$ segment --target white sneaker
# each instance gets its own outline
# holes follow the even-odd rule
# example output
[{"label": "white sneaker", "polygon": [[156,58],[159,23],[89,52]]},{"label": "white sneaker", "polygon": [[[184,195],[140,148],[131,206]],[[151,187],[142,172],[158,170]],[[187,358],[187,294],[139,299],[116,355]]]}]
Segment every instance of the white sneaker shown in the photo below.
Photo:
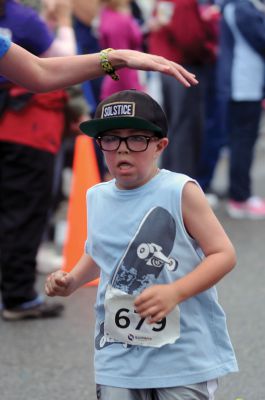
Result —
[{"label": "white sneaker", "polygon": [[51,246],[47,246],[43,245],[39,250],[37,256],[37,271],[42,274],[48,274],[62,268],[63,262],[63,257],[62,255],[57,253],[55,249]]},{"label": "white sneaker", "polygon": [[227,212],[230,217],[237,219],[242,219],[246,218],[251,219],[265,219],[265,200],[262,199],[258,197],[251,197],[246,201],[242,202],[238,202],[233,200],[229,200],[227,206]]},{"label": "white sneaker", "polygon": [[219,204],[219,200],[217,196],[213,193],[206,193],[205,196],[209,204],[212,209],[216,209],[217,208]]}]

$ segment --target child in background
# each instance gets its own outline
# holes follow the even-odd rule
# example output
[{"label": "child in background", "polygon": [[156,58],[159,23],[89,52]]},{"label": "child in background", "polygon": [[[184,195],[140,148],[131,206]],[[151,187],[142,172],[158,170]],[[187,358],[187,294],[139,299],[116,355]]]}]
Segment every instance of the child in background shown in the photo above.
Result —
[{"label": "child in background", "polygon": [[[107,0],[103,2],[103,7],[100,14],[99,23],[99,32],[100,44],[102,48],[114,48],[138,50],[142,50],[143,36],[140,27],[132,15],[130,6],[131,0]],[[104,77],[101,89],[101,99],[103,99],[117,91],[133,88],[139,90],[143,90],[144,88],[139,79],[139,75],[138,71],[125,69],[119,73],[120,78],[118,82],[113,81],[109,76]]]},{"label": "child in background", "polygon": [[85,283],[100,276],[96,305],[95,356],[95,377],[97,385],[97,399],[102,400],[177,400],[186,398],[190,400],[213,400],[218,378],[230,372],[237,371],[237,364],[227,330],[224,313],[218,302],[215,286],[235,265],[235,254],[232,244],[212,211],[201,189],[194,180],[185,175],[158,168],[157,161],[168,144],[166,116],[160,106],[147,94],[133,90],[124,90],[109,97],[98,105],[94,120],[82,123],[80,127],[84,133],[95,138],[103,153],[110,172],[115,179],[95,186],[87,192],[88,234],[84,254],[71,272],[58,271],[47,277],[46,292],[49,296],[68,296]]}]

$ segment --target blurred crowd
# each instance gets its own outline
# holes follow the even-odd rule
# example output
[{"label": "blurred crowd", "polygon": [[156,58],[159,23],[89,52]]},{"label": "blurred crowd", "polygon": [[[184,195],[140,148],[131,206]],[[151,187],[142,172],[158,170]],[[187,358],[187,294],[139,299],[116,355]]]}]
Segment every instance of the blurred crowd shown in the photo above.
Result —
[{"label": "blurred crowd", "polygon": [[[220,200],[224,198],[228,215],[232,218],[265,219],[265,201],[252,192],[252,166],[255,159],[255,147],[261,127],[262,113],[264,102],[265,64],[265,1],[258,0],[84,0],[0,0],[0,32],[38,56],[46,57],[93,53],[105,48],[127,48],[149,52],[166,57],[182,65],[195,74],[200,83],[188,89],[170,76],[124,69],[119,72],[120,79],[117,83],[107,76],[76,86],[46,94],[33,94],[11,83],[0,77],[0,173],[6,180],[5,194],[6,203],[12,203],[13,213],[9,218],[2,218],[4,243],[2,248],[1,263],[17,263],[18,271],[22,263],[32,265],[43,256],[40,249],[57,246],[54,256],[56,269],[60,266],[65,230],[63,224],[68,200],[73,158],[76,137],[80,134],[79,123],[93,116],[98,102],[116,91],[133,88],[148,92],[160,102],[166,113],[169,123],[169,138],[171,143],[160,162],[161,167],[185,174],[197,179],[213,207],[217,207]],[[217,163],[224,151],[229,155],[228,186],[223,193],[216,192],[212,185]],[[100,152],[95,149],[102,181],[110,178]],[[14,307],[9,288],[5,288],[9,293],[10,307]],[[6,205],[4,201],[0,208],[4,215]],[[52,267],[49,263],[43,272],[49,272]],[[33,290],[32,277],[29,281],[29,290]],[[21,279],[28,279],[25,271]],[[45,260],[39,263],[45,266]]]}]

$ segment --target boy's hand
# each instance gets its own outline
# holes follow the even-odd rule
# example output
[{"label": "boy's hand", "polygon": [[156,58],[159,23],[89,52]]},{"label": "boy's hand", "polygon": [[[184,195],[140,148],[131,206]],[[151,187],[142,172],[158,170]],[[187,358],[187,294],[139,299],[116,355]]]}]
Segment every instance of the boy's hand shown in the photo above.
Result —
[{"label": "boy's hand", "polygon": [[159,321],[169,314],[178,303],[176,291],[175,287],[171,284],[165,284],[163,285],[155,285],[144,290],[136,299],[134,304],[138,313],[139,313],[142,318],[147,318],[148,323],[154,323]]},{"label": "boy's hand", "polygon": [[45,286],[45,293],[49,296],[51,297],[56,296],[67,296],[69,295],[75,290],[74,285],[74,279],[71,274],[68,273],[60,270],[49,275],[47,278]]}]

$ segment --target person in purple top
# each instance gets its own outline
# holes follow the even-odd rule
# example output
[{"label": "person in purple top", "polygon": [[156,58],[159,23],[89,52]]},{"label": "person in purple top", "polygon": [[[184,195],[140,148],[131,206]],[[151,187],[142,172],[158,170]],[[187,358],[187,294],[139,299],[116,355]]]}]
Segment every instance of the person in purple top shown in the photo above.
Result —
[{"label": "person in purple top", "polygon": [[[12,38],[13,42],[25,48],[32,53],[36,55],[41,55],[48,50],[54,40],[54,36],[43,19],[39,17],[36,11],[13,0],[6,0],[4,3],[4,14],[0,16],[0,22],[1,32],[8,37]],[[0,83],[8,81],[5,77],[0,77]]]}]

